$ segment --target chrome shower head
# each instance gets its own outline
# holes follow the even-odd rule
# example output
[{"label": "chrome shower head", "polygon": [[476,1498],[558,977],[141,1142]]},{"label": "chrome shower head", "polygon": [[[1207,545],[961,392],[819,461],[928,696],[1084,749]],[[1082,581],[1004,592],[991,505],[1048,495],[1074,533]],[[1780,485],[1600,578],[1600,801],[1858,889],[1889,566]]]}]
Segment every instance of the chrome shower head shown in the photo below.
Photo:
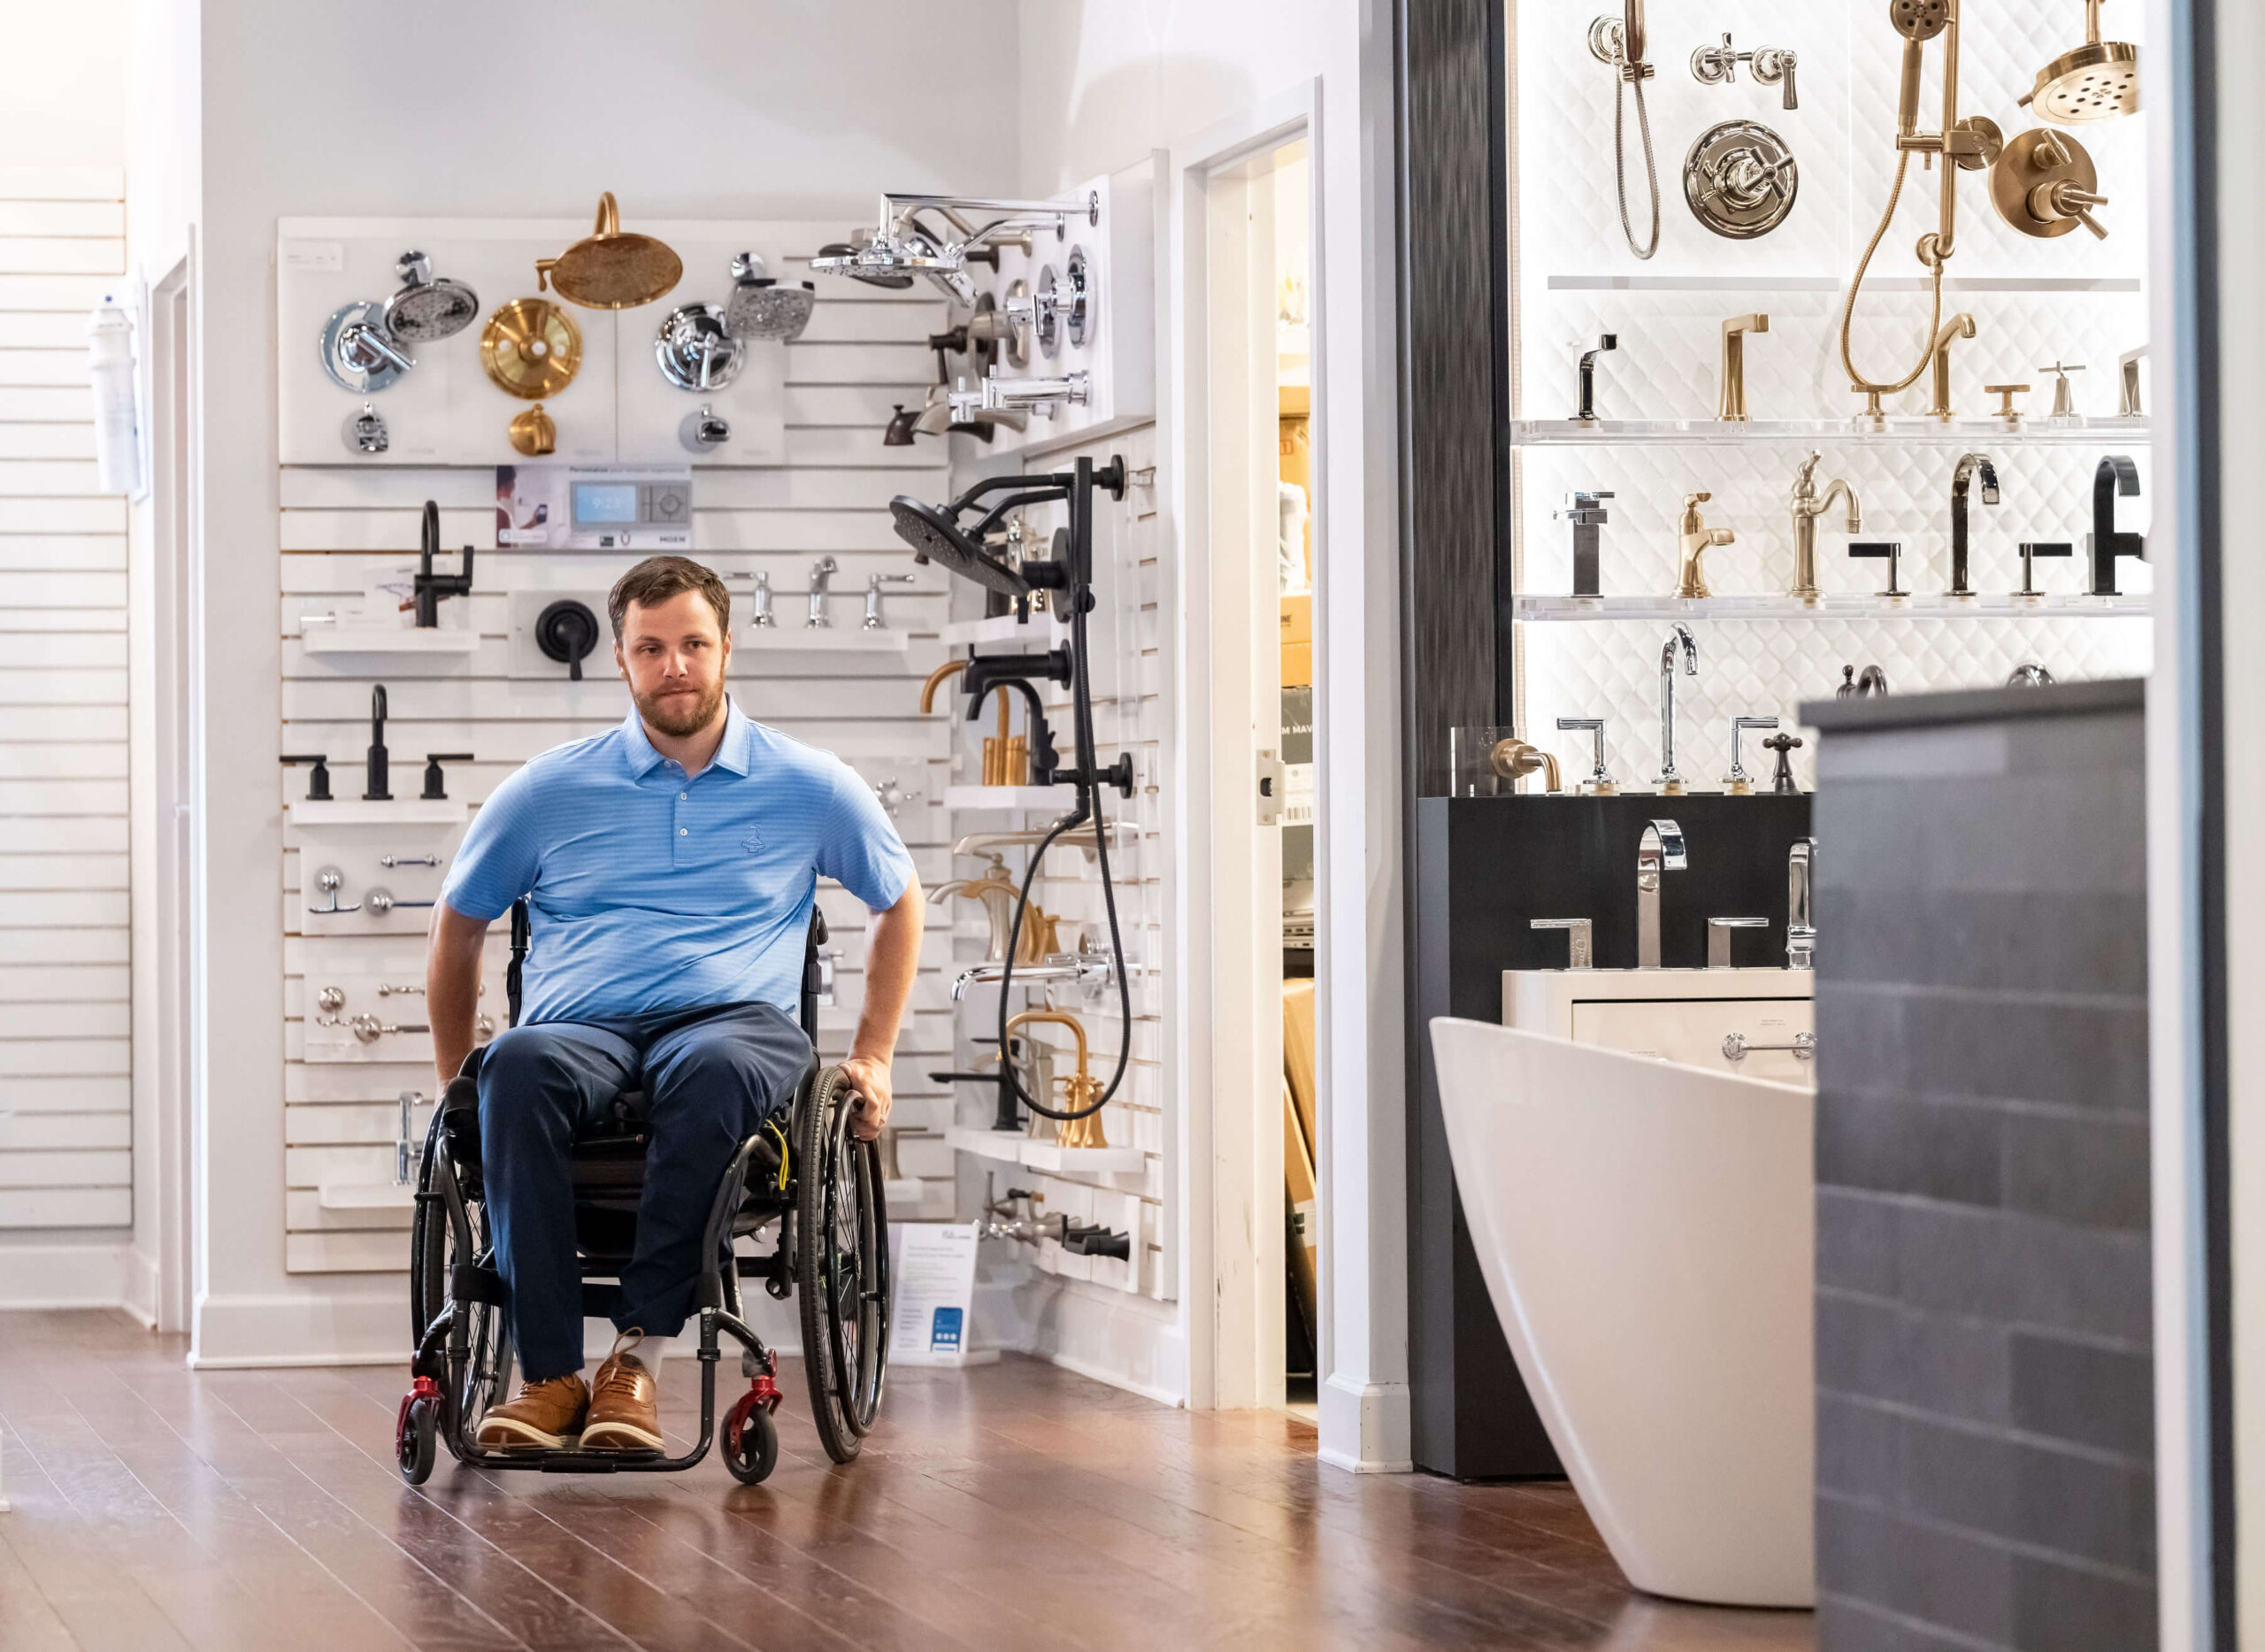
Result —
[{"label": "chrome shower head", "polygon": [[736,254],[731,267],[734,286],[724,309],[726,334],[736,339],[790,342],[802,335],[814,310],[815,287],[807,281],[796,287],[783,286],[767,275],[763,258],[753,251]]},{"label": "chrome shower head", "polygon": [[869,259],[859,245],[846,242],[825,244],[810,264],[814,272],[844,276],[887,291],[910,289],[914,280],[909,273],[898,273],[886,257]]}]

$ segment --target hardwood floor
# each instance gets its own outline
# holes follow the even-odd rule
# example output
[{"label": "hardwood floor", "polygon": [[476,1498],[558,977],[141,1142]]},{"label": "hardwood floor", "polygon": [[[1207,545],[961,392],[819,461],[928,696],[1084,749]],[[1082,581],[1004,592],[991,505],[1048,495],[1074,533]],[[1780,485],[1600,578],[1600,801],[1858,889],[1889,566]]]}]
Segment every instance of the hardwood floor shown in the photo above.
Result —
[{"label": "hardwood floor", "polygon": [[[836,1469],[817,1446],[798,1369],[783,1373],[782,1460],[764,1487],[739,1487],[712,1457],[687,1475],[607,1478],[474,1473],[444,1462],[420,1491],[403,1486],[391,1465],[391,1429],[404,1377],[395,1368],[189,1373],[181,1340],[150,1336],[117,1314],[0,1314],[0,1461],[13,1512],[0,1514],[0,1644],[7,1652],[400,1648],[955,1648],[1060,1652],[1067,1648],[1603,1648],[1651,1651],[1813,1648],[1808,1614],[1716,1611],[1649,1600],[1630,1591],[1563,1486],[1462,1487],[1424,1476],[1354,1477],[1317,1466],[1311,1428],[1285,1416],[1173,1411],[1026,1359],[961,1373],[894,1373],[882,1426],[859,1463]],[[679,1357],[664,1365],[664,1422],[696,1419],[696,1364]]]}]

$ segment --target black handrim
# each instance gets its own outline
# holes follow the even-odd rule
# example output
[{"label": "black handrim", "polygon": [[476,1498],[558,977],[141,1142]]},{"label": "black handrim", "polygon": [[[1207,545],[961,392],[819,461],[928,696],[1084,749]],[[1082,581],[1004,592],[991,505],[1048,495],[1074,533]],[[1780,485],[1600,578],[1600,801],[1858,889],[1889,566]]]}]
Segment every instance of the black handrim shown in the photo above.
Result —
[{"label": "black handrim", "polygon": [[[440,1155],[444,1151],[441,1115],[436,1111],[426,1141],[418,1183],[418,1198],[412,1220],[411,1288],[412,1315],[418,1342],[436,1318],[450,1306],[449,1288],[457,1257],[454,1231],[440,1185]],[[508,1375],[509,1350],[500,1312],[485,1302],[463,1304],[467,1317],[467,1356],[462,1367],[449,1371],[449,1387],[454,1415],[466,1437],[472,1435]],[[477,1256],[487,1250],[483,1206],[467,1199],[465,1209]]]},{"label": "black handrim", "polygon": [[887,1272],[885,1197],[877,1145],[856,1138],[852,1130],[855,1109],[840,1108],[830,1141],[833,1172],[826,1182],[830,1273],[826,1302],[836,1387],[845,1419],[858,1435],[870,1432],[878,1413],[886,1367]]}]

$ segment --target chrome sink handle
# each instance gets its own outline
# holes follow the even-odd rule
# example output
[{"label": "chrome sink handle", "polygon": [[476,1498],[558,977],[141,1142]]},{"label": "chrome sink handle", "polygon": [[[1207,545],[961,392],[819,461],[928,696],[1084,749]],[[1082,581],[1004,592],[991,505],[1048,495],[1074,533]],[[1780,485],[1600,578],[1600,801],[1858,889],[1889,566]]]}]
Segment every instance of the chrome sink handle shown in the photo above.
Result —
[{"label": "chrome sink handle", "polygon": [[1717,917],[1708,919],[1708,968],[1733,968],[1731,948],[1731,931],[1742,928],[1767,928],[1769,919],[1758,917]]},{"label": "chrome sink handle", "polygon": [[1816,1037],[1812,1032],[1797,1033],[1788,1042],[1762,1042],[1751,1041],[1743,1033],[1732,1032],[1724,1036],[1722,1045],[1722,1052],[1725,1059],[1734,1063],[1741,1062],[1748,1052],[1791,1052],[1797,1061],[1814,1060],[1816,1051]]},{"label": "chrome sink handle", "polygon": [[1589,970],[1593,968],[1593,919],[1583,918],[1537,918],[1530,920],[1529,928],[1535,931],[1563,930],[1569,933],[1569,968],[1574,970]]}]

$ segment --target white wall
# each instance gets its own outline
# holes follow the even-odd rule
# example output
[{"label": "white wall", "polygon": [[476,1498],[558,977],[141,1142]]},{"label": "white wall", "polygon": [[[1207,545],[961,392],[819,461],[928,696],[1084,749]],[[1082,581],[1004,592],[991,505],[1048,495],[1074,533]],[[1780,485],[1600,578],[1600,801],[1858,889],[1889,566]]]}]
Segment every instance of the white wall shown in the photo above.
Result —
[{"label": "white wall", "polygon": [[[1322,204],[1314,235],[1322,382],[1317,388],[1317,491],[1327,538],[1317,575],[1320,914],[1319,995],[1323,1125],[1322,1451],[1327,1461],[1370,1469],[1406,1465],[1408,1441],[1395,458],[1391,7],[1373,0],[1179,6],[1160,0],[1025,0],[1022,7],[1022,188],[1035,196],[1196,138],[1263,101],[1320,82],[1316,153]],[[1208,1325],[1184,1323],[1201,1405]],[[1171,534],[1161,549],[1163,589],[1184,588]],[[1209,1279],[1182,1279],[1182,1315],[1209,1300]],[[1202,959],[1192,957],[1186,990],[1202,1003]],[[1176,350],[1168,342],[1160,363],[1159,405]]]},{"label": "white wall", "polygon": [[85,314],[125,265],[121,170],[127,146],[124,0],[19,12],[8,19],[10,71],[0,103],[0,1303],[78,1303],[119,1300],[131,1216],[127,939],[127,545],[123,503],[96,494],[83,342]]},{"label": "white wall", "polygon": [[[1013,184],[1016,135],[1009,119],[939,118],[947,70],[974,54],[1011,75],[1016,49],[1010,7],[720,4],[447,6],[426,0],[386,9],[388,67],[365,75],[328,71],[373,49],[367,14],[277,0],[207,0],[202,10],[203,196],[198,240],[203,376],[205,924],[201,966],[207,981],[249,984],[210,997],[204,1133],[209,1214],[195,1343],[199,1362],[246,1363],[395,1348],[401,1339],[397,1280],[288,1278],[284,1268],[282,934],[277,873],[283,854],[277,760],[280,694],[273,244],[282,215],[581,216],[610,188],[628,217],[865,216],[879,187],[998,189]],[[522,76],[505,74],[498,42],[546,42]]]}]

